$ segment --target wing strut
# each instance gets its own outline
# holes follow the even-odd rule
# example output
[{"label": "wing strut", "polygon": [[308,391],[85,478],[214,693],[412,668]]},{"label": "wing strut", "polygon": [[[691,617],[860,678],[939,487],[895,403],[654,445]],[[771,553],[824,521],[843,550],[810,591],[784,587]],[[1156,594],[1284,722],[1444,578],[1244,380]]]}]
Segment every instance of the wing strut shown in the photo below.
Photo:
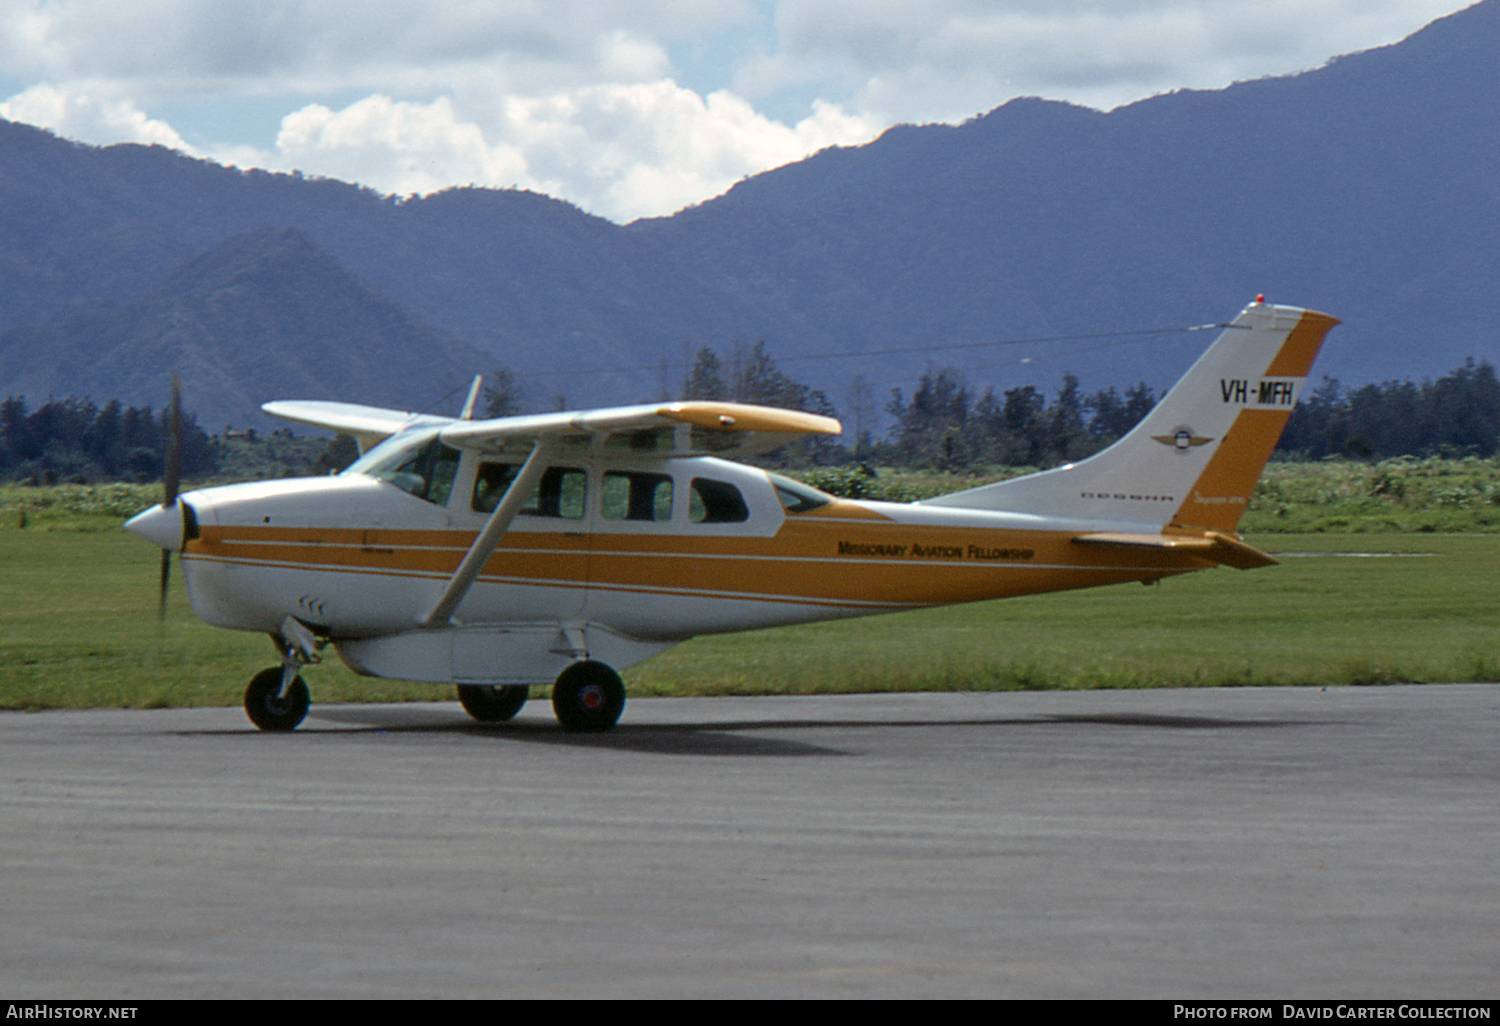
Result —
[{"label": "wing strut", "polygon": [[443,592],[429,612],[417,619],[423,627],[437,627],[450,625],[452,613],[465,596],[479,572],[493,553],[512,522],[537,485],[548,464],[559,447],[555,437],[545,435],[538,438],[531,453],[445,587]]},{"label": "wing strut", "polygon": [[458,420],[465,421],[472,420],[474,408],[479,395],[483,380],[483,375],[475,375]]}]

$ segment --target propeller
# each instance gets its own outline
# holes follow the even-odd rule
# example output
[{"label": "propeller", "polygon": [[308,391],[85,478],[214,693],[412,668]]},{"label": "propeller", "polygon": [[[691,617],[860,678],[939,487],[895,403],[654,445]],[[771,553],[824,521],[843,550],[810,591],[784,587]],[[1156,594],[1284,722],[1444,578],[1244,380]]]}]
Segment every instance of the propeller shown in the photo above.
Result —
[{"label": "propeller", "polygon": [[162,551],[160,577],[159,617],[165,618],[170,576],[171,553],[182,549],[189,535],[196,537],[196,522],[191,509],[179,499],[181,480],[181,457],[183,442],[183,424],[179,376],[174,371],[168,419],[170,441],[163,473],[163,502],[151,507],[127,521],[126,529],[158,546]]},{"label": "propeller", "polygon": [[[180,380],[175,370],[172,375],[171,397],[169,418],[170,444],[165,464],[163,481],[164,491],[162,509],[171,509],[177,505],[181,473],[182,425]],[[162,551],[160,573],[159,618],[165,620],[170,576],[171,549],[163,547]]]}]

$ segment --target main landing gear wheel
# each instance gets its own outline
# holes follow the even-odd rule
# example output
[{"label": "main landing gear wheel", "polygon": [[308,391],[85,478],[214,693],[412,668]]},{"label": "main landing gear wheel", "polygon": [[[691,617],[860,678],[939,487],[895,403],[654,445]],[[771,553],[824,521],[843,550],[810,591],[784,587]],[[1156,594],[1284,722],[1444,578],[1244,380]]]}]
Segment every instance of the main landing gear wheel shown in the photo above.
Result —
[{"label": "main landing gear wheel", "polygon": [[466,712],[475,720],[481,722],[500,722],[512,719],[521,709],[529,697],[529,686],[525,685],[459,685],[457,689],[459,701]]},{"label": "main landing gear wheel", "polygon": [[623,710],[625,699],[624,686],[618,674],[608,665],[595,661],[581,661],[570,666],[560,674],[552,688],[552,702],[557,719],[566,730],[577,732],[600,732],[609,730],[617,721]]},{"label": "main landing gear wheel", "polygon": [[252,678],[245,695],[245,708],[250,719],[259,729],[267,731],[292,731],[303,721],[310,704],[309,688],[299,675],[293,679],[284,697],[277,697],[281,687],[283,668],[278,666],[260,672]]}]

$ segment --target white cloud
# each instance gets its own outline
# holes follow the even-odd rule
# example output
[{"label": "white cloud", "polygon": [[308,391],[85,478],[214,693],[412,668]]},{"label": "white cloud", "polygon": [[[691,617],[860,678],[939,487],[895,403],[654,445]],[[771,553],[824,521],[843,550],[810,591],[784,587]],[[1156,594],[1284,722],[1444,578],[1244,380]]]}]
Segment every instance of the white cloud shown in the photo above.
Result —
[{"label": "white cloud", "polygon": [[263,163],[284,168],[317,168],[320,175],[363,183],[386,193],[428,193],[458,183],[501,185],[525,175],[525,159],[512,149],[489,147],[479,126],[457,119],[450,100],[442,97],[427,105],[394,101],[386,96],[371,96],[336,112],[323,105],[313,104],[284,117],[275,153],[268,155]]},{"label": "white cloud", "polygon": [[1315,68],[1334,55],[1389,43],[1454,10],[1454,0],[1116,0],[932,0],[917,7],[897,0],[784,0],[777,7],[778,52],[752,71],[757,85],[743,85],[752,99],[781,79],[790,82],[820,80],[839,90],[846,106],[892,121],[956,120],[1019,95],[1040,95],[1106,109],[1174,88],[1220,88],[1238,80]]},{"label": "white cloud", "polygon": [[261,154],[260,166],[318,168],[318,173],[362,183],[391,194],[426,193],[454,184],[515,185],[563,196],[589,210],[619,220],[666,213],[722,191],[746,174],[792,161],[826,146],[867,140],[880,127],[825,104],[793,128],[760,116],[743,100],[723,91],[703,98],[668,81],[640,85],[596,87],[541,99],[510,101],[496,120],[483,125],[461,117],[449,97],[418,105],[372,95],[338,111],[312,104],[284,118],[275,153]]},{"label": "white cloud", "polygon": [[259,3],[217,0],[0,0],[0,65],[10,74],[62,81],[83,77],[106,77],[166,95],[183,88],[239,88],[293,92],[332,88],[371,90],[397,82],[410,89],[451,87],[451,75],[482,66],[511,79],[510,87],[547,91],[565,81],[574,85],[666,74],[665,40],[743,19],[745,3],[711,4],[693,0],[599,3],[594,0],[454,0],[438,5],[419,0],[271,0]]},{"label": "white cloud", "polygon": [[576,98],[566,123],[582,130],[589,140],[589,149],[548,154],[559,162],[553,175],[575,182],[589,180],[596,207],[623,219],[666,213],[716,195],[744,176],[799,159],[827,146],[865,142],[883,127],[870,120],[850,115],[831,105],[819,104],[812,114],[791,128],[757,113],[745,100],[723,90],[703,98],[668,81],[646,85],[592,90]]},{"label": "white cloud", "polygon": [[44,83],[21,92],[0,104],[0,115],[9,120],[45,127],[69,139],[99,145],[123,142],[161,145],[186,152],[188,148],[183,139],[165,122],[149,118],[127,98],[108,95],[108,86],[101,92],[90,91],[87,87],[68,91]]},{"label": "white cloud", "polygon": [[[1084,84],[1149,67],[1180,84],[1231,69],[1254,76],[1312,66],[1339,52],[1390,42],[1458,6],[1456,0],[934,0],[915,5],[906,0],[517,0],[457,0],[437,5],[415,0],[266,0],[0,0],[0,64],[10,75],[54,83],[103,78],[128,84],[143,103],[184,89],[229,88],[291,93],[341,88],[363,93],[454,90],[454,78],[482,69],[518,95],[544,95],[590,85],[650,82],[674,76],[666,53],[672,47],[746,35],[745,47],[715,46],[715,52],[733,63],[717,86],[726,87],[746,68],[764,89],[812,81],[835,82],[857,92],[872,80],[908,77],[1013,79],[1019,87]],[[990,96],[988,107],[1009,97]]]}]

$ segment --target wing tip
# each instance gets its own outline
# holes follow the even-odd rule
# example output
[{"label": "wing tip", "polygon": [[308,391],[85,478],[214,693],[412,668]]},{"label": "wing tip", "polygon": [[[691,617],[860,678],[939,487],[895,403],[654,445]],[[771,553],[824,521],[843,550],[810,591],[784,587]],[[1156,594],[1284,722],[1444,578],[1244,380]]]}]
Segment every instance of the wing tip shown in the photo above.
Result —
[{"label": "wing tip", "polygon": [[834,418],[807,412],[750,404],[708,400],[684,400],[668,404],[658,409],[661,415],[676,421],[710,429],[744,432],[761,432],[781,434],[842,435],[842,424]]}]

